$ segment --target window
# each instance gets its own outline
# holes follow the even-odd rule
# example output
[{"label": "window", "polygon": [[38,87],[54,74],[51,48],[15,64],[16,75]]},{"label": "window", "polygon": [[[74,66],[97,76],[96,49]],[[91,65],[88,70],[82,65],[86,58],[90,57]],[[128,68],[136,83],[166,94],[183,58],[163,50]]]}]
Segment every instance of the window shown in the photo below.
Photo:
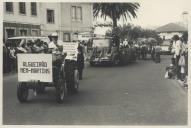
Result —
[{"label": "window", "polygon": [[73,35],[73,40],[78,40],[78,35],[79,34],[75,33]]},{"label": "window", "polygon": [[27,36],[27,30],[25,29],[20,29],[20,36]]},{"label": "window", "polygon": [[7,2],[5,3],[6,5],[6,12],[13,12],[13,3],[11,2]]},{"label": "window", "polygon": [[31,2],[31,15],[36,16],[37,16],[37,4],[35,2]]},{"label": "window", "polygon": [[48,8],[47,13],[47,22],[50,23],[54,23],[54,10],[49,10]]},{"label": "window", "polygon": [[31,30],[31,35],[34,36],[38,36],[38,30]]},{"label": "window", "polygon": [[72,6],[71,11],[72,21],[82,21],[82,8],[78,6]]},{"label": "window", "polygon": [[72,9],[72,20],[75,20],[76,18],[76,7],[74,6],[73,5],[71,11]]},{"label": "window", "polygon": [[70,41],[70,34],[68,33],[64,33],[63,37],[63,41],[68,42]]},{"label": "window", "polygon": [[15,35],[15,29],[6,29],[7,38],[12,37],[16,36]]},{"label": "window", "polygon": [[77,21],[81,21],[82,19],[82,8],[81,7],[77,7],[77,16],[76,14],[77,18],[76,16],[77,20]]},{"label": "window", "polygon": [[26,6],[24,2],[19,2],[19,13],[22,14],[26,14]]}]

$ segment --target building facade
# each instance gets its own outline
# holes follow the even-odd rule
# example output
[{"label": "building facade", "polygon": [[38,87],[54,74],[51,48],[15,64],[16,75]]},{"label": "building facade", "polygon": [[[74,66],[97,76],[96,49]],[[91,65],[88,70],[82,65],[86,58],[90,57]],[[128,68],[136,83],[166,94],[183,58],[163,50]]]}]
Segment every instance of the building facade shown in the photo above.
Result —
[{"label": "building facade", "polygon": [[77,40],[80,33],[89,32],[87,33],[92,33],[93,27],[93,5],[90,3],[61,3],[59,2],[55,3],[51,3],[43,2],[45,3],[25,2],[4,2],[4,6],[3,27],[4,39],[7,39],[8,37],[17,36],[46,36],[56,31],[59,35],[59,39],[63,41],[70,41]]},{"label": "building facade", "polygon": [[187,27],[186,29],[185,27],[180,25],[176,23],[171,23],[167,24],[158,28],[155,30],[158,34],[163,40],[168,40],[173,39],[171,38],[175,35],[178,35],[180,37],[182,36],[183,32],[187,31]]},{"label": "building facade", "polygon": [[3,11],[4,11],[3,20],[3,34],[4,34],[3,38],[6,39],[9,37],[18,36],[26,36],[30,35],[32,36],[36,36],[40,35],[40,16],[39,3],[34,3],[16,2],[3,2],[4,6]]}]

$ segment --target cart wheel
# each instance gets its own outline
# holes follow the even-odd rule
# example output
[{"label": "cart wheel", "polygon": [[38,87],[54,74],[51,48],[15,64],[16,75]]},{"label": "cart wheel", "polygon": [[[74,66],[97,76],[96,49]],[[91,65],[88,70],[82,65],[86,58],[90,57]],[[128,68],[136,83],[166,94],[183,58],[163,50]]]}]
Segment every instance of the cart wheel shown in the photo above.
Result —
[{"label": "cart wheel", "polygon": [[66,95],[66,83],[63,79],[59,79],[56,84],[56,94],[57,102],[59,103],[63,103],[64,100]]},{"label": "cart wheel", "polygon": [[113,61],[113,65],[115,66],[119,64],[120,60],[117,58],[116,57]]},{"label": "cart wheel", "polygon": [[78,70],[75,70],[74,73],[74,82],[73,91],[74,93],[78,93],[79,87],[79,74]]},{"label": "cart wheel", "polygon": [[95,63],[93,62],[89,62],[90,66],[95,66]]},{"label": "cart wheel", "polygon": [[72,94],[76,94],[78,92],[79,86],[79,74],[78,70],[73,70],[73,74],[72,72],[71,75],[67,83],[67,88],[69,93]]},{"label": "cart wheel", "polygon": [[40,94],[44,93],[45,91],[45,85],[42,83],[40,83],[38,88],[37,89],[37,93]]},{"label": "cart wheel", "polygon": [[28,89],[26,85],[26,83],[22,83],[24,82],[20,83],[17,85],[17,96],[18,100],[22,103],[27,101],[28,95]]}]

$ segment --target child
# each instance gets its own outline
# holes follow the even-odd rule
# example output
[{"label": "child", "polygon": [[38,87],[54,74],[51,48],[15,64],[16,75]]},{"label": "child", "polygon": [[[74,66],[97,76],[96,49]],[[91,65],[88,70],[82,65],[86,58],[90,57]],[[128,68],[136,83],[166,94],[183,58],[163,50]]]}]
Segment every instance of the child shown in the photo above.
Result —
[{"label": "child", "polygon": [[168,73],[168,77],[166,78],[173,79],[175,78],[176,70],[174,65],[172,64],[169,65],[171,66],[166,67],[166,72]]}]

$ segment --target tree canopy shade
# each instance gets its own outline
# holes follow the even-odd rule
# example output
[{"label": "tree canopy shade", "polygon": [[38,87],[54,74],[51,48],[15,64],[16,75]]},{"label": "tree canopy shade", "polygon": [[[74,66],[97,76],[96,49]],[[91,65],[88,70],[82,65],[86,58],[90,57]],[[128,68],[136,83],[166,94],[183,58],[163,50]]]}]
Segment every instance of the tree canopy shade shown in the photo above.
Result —
[{"label": "tree canopy shade", "polygon": [[162,41],[162,40],[159,35],[158,35],[156,31],[148,29],[141,28],[140,26],[135,26],[131,24],[129,24],[122,26],[118,26],[118,27],[112,30],[109,30],[106,32],[106,36],[112,36],[112,33],[115,33],[112,31],[117,31],[115,32],[120,39],[121,40],[127,39],[128,41],[132,40],[130,41],[137,41],[139,37],[140,38],[144,38],[151,39],[151,38],[157,40],[157,42],[161,43]]},{"label": "tree canopy shade", "polygon": [[136,13],[139,7],[140,7],[139,3],[94,3],[93,6],[93,11],[94,17],[98,17],[99,16],[104,18],[105,20],[107,16],[108,17],[112,19],[113,23],[113,28],[117,27],[117,20],[118,20],[122,17],[124,17],[126,21],[129,17],[130,20],[132,17],[135,18],[137,17]]}]

